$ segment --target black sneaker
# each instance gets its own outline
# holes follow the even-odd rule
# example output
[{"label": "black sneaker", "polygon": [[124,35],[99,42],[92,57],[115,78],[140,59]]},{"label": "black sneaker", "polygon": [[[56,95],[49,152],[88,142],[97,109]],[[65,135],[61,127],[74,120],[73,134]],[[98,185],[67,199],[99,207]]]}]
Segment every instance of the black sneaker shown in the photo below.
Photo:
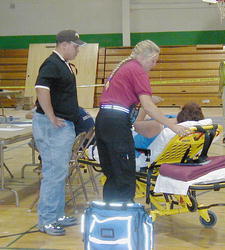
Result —
[{"label": "black sneaker", "polygon": [[67,227],[71,226],[78,225],[78,221],[77,218],[76,218],[72,216],[64,216],[60,218],[57,220],[57,225],[61,226],[62,227]]},{"label": "black sneaker", "polygon": [[38,225],[39,230],[44,233],[55,236],[60,236],[65,235],[65,229],[59,225],[57,224],[59,223],[54,223],[52,224],[45,225],[39,226]]}]

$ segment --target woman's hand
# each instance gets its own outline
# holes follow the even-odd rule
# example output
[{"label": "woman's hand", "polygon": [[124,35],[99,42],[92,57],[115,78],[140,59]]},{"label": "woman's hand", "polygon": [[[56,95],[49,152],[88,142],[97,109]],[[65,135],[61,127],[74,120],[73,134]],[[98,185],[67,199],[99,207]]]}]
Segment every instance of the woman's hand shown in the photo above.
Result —
[{"label": "woman's hand", "polygon": [[159,96],[152,96],[151,99],[152,97],[152,102],[155,104],[157,104],[165,100]]},{"label": "woman's hand", "polygon": [[171,126],[170,125],[170,129],[175,133],[179,135],[186,136],[184,135],[188,135],[191,131],[188,127],[186,127],[179,125],[175,124]]}]

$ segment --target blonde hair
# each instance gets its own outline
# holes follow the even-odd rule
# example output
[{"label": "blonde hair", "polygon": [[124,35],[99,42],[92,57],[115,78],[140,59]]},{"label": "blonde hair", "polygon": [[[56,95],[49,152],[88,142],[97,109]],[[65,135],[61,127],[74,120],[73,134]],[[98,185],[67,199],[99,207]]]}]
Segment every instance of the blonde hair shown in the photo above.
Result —
[{"label": "blonde hair", "polygon": [[155,54],[159,54],[160,50],[160,49],[155,43],[150,40],[146,40],[139,42],[133,49],[130,55],[131,56],[129,56],[119,63],[116,67],[112,72],[109,78],[109,81],[118,70],[122,65],[129,61],[137,58],[137,56],[142,55],[145,57],[152,56]]}]

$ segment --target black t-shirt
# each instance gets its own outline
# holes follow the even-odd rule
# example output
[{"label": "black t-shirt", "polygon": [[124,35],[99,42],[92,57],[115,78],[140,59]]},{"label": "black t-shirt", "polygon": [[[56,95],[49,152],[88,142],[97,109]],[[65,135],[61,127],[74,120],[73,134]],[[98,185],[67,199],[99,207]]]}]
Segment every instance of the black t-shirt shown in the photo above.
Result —
[{"label": "black t-shirt", "polygon": [[[56,53],[52,53],[43,63],[40,68],[39,72],[35,86],[39,86],[44,87],[50,89],[51,102],[53,107],[54,112],[56,116],[67,120],[74,121],[78,119],[79,115],[77,98],[76,81],[75,75],[72,73],[66,64]],[[36,106],[37,104],[37,112],[44,114],[44,112],[41,107],[37,99]]]}]

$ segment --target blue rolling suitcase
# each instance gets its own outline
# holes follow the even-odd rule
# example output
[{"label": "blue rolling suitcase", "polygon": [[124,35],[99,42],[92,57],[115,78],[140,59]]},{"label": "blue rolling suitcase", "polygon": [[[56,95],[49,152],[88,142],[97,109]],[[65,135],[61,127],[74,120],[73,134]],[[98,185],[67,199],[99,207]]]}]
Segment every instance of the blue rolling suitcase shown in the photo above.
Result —
[{"label": "blue rolling suitcase", "polygon": [[144,209],[143,205],[136,203],[109,203],[99,202],[94,201],[90,205],[85,211],[82,217],[81,230],[83,234],[84,246],[84,250],[148,250],[153,249],[153,230],[152,219]]}]

